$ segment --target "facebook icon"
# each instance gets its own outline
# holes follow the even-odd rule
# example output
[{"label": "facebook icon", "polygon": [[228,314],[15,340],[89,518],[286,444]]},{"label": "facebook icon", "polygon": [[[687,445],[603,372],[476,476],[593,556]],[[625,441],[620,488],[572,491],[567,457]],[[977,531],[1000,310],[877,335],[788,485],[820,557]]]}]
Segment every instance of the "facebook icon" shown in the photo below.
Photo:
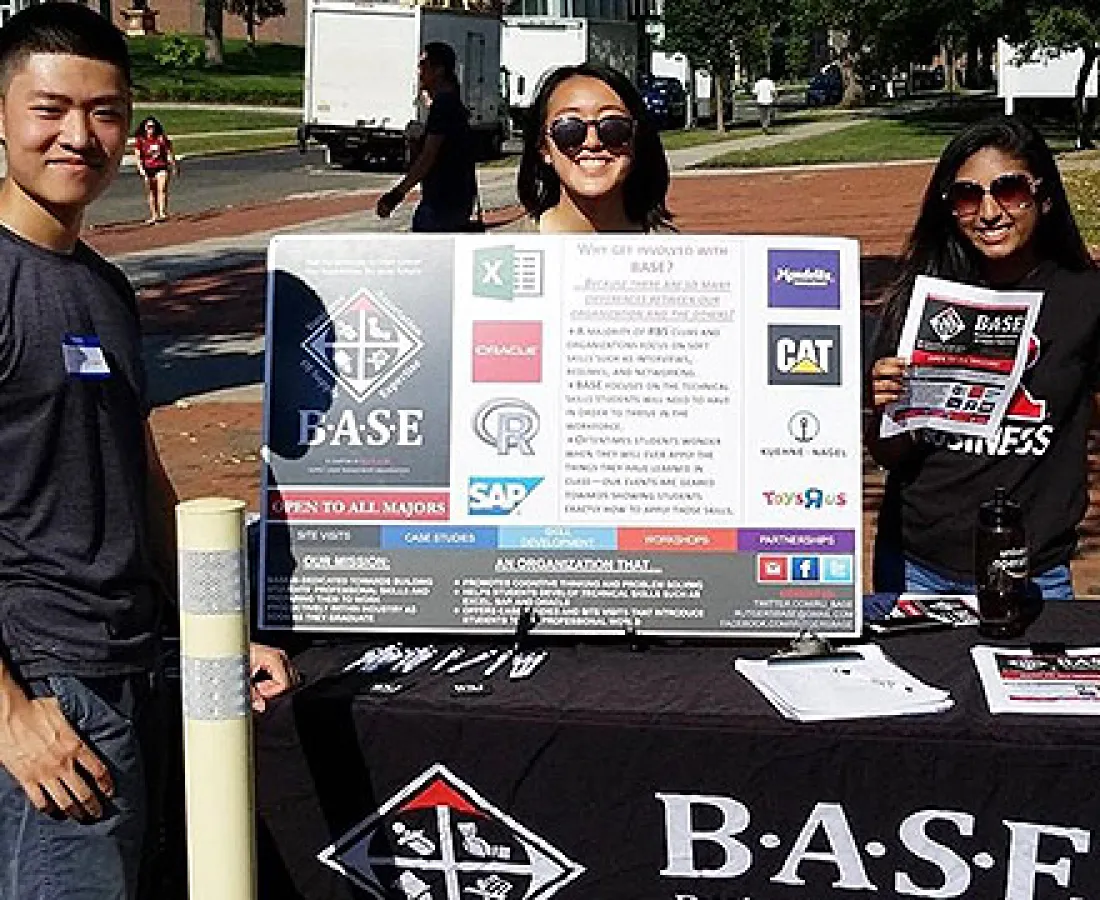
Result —
[{"label": "facebook icon", "polygon": [[793,557],[791,561],[791,578],[795,581],[810,581],[815,582],[819,580],[820,569],[818,556],[811,557]]}]

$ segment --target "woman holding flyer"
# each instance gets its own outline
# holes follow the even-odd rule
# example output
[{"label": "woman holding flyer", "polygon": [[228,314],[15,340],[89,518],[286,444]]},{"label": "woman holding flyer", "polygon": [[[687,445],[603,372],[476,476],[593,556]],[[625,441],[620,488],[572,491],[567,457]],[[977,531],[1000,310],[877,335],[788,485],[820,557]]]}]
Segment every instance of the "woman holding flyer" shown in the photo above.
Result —
[{"label": "woman holding flyer", "polygon": [[669,231],[672,217],[664,203],[671,175],[658,133],[649,121],[639,93],[623,74],[598,64],[586,63],[559,68],[546,80],[533,103],[532,118],[537,127],[524,129],[524,146],[517,179],[517,193],[530,218],[522,222],[522,229],[547,233]]},{"label": "woman holding flyer", "polygon": [[[1028,539],[1030,577],[1045,599],[1071,599],[1073,594],[1069,563],[1076,546],[1076,529],[1087,508],[1086,447],[1094,391],[1100,390],[1100,277],[1077,228],[1053,155],[1039,132],[1017,117],[998,115],[971,125],[949,143],[936,166],[902,258],[900,275],[886,291],[869,386],[872,415],[865,437],[870,454],[888,473],[875,547],[875,590],[880,592],[973,593],[974,528],[979,507],[1001,486],[1022,506]],[[908,361],[897,354],[899,340],[914,284],[920,274],[996,290],[1040,291],[1043,296],[1022,379],[998,430],[992,438],[970,437],[928,428],[884,438],[880,431],[885,407],[903,397]]]}]

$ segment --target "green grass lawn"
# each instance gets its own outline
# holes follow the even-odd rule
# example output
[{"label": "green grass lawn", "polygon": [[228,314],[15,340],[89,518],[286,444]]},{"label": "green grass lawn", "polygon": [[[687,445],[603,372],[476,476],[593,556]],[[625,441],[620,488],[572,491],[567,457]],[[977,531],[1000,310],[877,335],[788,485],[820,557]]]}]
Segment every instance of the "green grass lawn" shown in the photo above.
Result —
[{"label": "green grass lawn", "polygon": [[1073,169],[1063,173],[1063,177],[1075,217],[1088,245],[1095,249],[1100,247],[1100,170]]},{"label": "green grass lawn", "polygon": [[[224,67],[211,69],[200,66],[185,71],[174,71],[161,66],[155,59],[163,36],[147,36],[128,38],[132,60],[136,100],[168,100],[222,103],[253,103],[276,106],[301,106],[304,63],[304,48],[270,43],[258,43],[255,52],[250,52],[244,40],[226,40],[226,58]],[[193,41],[201,45],[201,37],[192,37]]]},{"label": "green grass lawn", "polygon": [[[871,162],[904,159],[933,159],[938,157],[949,140],[966,124],[989,113],[989,103],[962,103],[898,117],[868,119],[839,132],[754,150],[732,150],[703,164],[705,168],[773,166],[847,162]],[[1040,123],[1055,152],[1071,149],[1073,133],[1060,122]]]},{"label": "green grass lawn", "polygon": [[300,118],[301,113],[299,109],[272,111],[236,111],[229,109],[206,109],[159,107],[154,103],[135,104],[134,119],[135,128],[144,116],[152,115],[157,117],[175,143],[182,135],[276,128],[289,128],[292,133]]},{"label": "green grass lawn", "polygon": [[268,130],[258,133],[241,133],[230,136],[210,137],[189,137],[173,138],[173,146],[176,153],[184,157],[199,154],[207,154],[266,149],[292,146],[296,144],[296,131],[294,127],[285,129]]}]

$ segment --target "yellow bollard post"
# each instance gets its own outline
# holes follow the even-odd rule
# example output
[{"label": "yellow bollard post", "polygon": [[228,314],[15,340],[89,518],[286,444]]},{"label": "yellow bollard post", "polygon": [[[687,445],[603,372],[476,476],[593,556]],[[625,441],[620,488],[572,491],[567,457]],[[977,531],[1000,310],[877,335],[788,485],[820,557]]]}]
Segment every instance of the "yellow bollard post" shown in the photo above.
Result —
[{"label": "yellow bollard post", "polygon": [[243,524],[244,503],[222,498],[202,498],[177,505],[181,632],[181,659],[189,893],[190,900],[256,900],[254,806],[248,651],[248,612]]}]

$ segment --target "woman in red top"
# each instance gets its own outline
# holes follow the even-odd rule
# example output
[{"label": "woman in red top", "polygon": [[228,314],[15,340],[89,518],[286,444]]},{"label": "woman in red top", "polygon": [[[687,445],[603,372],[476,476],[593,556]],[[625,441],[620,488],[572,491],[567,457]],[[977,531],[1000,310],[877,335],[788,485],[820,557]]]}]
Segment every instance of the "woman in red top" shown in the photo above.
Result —
[{"label": "woman in red top", "polygon": [[168,189],[171,173],[178,172],[178,165],[171,142],[158,119],[149,116],[140,123],[134,135],[138,170],[145,186],[150,212],[149,224],[167,220]]}]

